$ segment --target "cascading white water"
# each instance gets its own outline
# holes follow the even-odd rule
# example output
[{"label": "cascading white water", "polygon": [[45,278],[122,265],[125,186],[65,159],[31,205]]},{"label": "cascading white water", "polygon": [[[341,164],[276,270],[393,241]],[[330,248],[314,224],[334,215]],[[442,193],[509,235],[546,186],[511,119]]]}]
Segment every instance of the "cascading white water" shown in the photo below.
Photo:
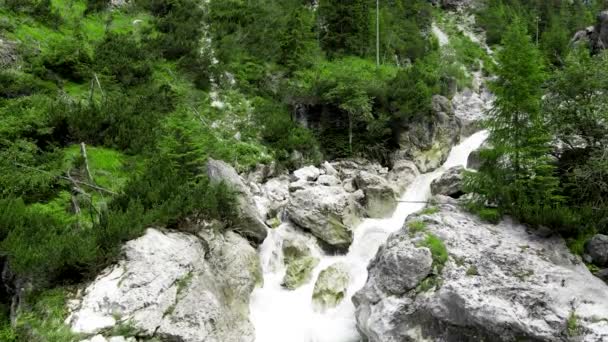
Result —
[{"label": "cascading white water", "polygon": [[[264,273],[264,286],[253,291],[250,306],[252,322],[256,328],[256,342],[356,342],[360,340],[355,324],[355,308],[349,298],[365,284],[367,277],[367,265],[391,233],[400,229],[408,215],[420,210],[425,206],[424,202],[430,197],[430,185],[433,180],[441,175],[449,168],[460,165],[465,166],[470,153],[481,145],[487,139],[487,131],[476,133],[453,148],[447,160],[442,167],[433,172],[419,175],[403,195],[392,217],[384,219],[366,219],[355,229],[353,242],[347,254],[339,256],[327,255],[320,250],[312,238],[307,237],[311,249],[320,262],[314,271],[310,282],[293,291],[284,289],[281,284],[285,271],[282,261],[282,242],[297,235],[301,237],[305,234],[286,225],[270,230],[267,238],[260,249],[260,256]],[[347,265],[351,280],[348,289],[346,299],[337,307],[321,313],[315,311],[312,304],[312,295],[315,282],[319,273],[336,262],[341,262]]]}]

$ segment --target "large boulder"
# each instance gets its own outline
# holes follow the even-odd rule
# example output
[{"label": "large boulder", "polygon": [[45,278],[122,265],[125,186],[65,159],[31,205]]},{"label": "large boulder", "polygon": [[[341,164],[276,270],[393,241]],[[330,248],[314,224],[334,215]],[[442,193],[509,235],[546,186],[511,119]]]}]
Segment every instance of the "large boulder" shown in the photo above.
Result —
[{"label": "large boulder", "polygon": [[309,181],[316,181],[317,179],[320,175],[321,171],[317,168],[313,166],[307,166],[297,170],[293,173],[296,179],[300,180]]},{"label": "large boulder", "polygon": [[[409,341],[608,341],[608,286],[590,273],[580,259],[572,255],[560,237],[543,238],[528,232],[525,226],[506,220],[497,225],[488,224],[451,204],[442,204],[439,213],[410,218],[408,226],[415,220],[424,222],[421,232],[414,234],[406,228],[392,235],[369,266],[369,275],[366,285],[354,296],[357,324],[364,340],[371,342]],[[421,281],[428,268],[400,271],[418,260],[413,253],[420,253],[421,248],[416,245],[417,234],[433,234],[446,245],[450,257],[438,273]],[[395,260],[387,264],[384,260]]]},{"label": "large boulder", "polygon": [[604,266],[608,266],[608,236],[601,234],[597,234],[590,239],[590,240],[586,242],[585,247],[585,251],[589,256],[594,264],[601,267]]},{"label": "large boulder", "polygon": [[394,163],[392,168],[387,175],[387,179],[390,184],[394,186],[399,194],[405,191],[411,184],[419,175],[418,169],[414,163],[408,160],[399,160]]},{"label": "large boulder", "polygon": [[364,171],[360,171],[357,175],[354,180],[356,187],[360,190],[362,190],[365,196],[364,203],[365,209],[368,216],[374,218],[382,218],[391,215],[397,205],[398,194],[391,184],[383,177]]},{"label": "large boulder", "polygon": [[598,14],[595,27],[590,36],[591,46],[594,51],[597,52],[608,48],[608,11],[603,11]]},{"label": "large boulder", "polygon": [[260,215],[255,203],[249,190],[233,167],[222,161],[209,159],[206,166],[207,170],[207,174],[212,183],[217,183],[224,182],[236,192],[237,196],[237,206],[238,212],[234,229],[256,243],[261,243],[267,237],[267,227],[263,219]]},{"label": "large boulder", "polygon": [[570,43],[574,45],[585,44],[595,53],[608,48],[608,11],[603,11],[598,14],[595,25],[586,28],[575,33]]},{"label": "large boulder", "polygon": [[447,98],[439,95],[433,96],[432,108],[434,113],[432,117],[420,119],[414,122],[406,122],[402,123],[398,141],[400,148],[393,154],[393,163],[400,160],[412,160],[420,171],[424,173],[432,171],[441,166],[445,161],[452,147],[460,140],[462,124],[460,119],[454,115],[454,111],[451,104]]},{"label": "large boulder", "polygon": [[433,195],[443,195],[455,198],[458,198],[463,195],[463,187],[464,171],[464,167],[460,166],[456,166],[447,170],[445,173],[431,183],[431,191]]},{"label": "large boulder", "polygon": [[303,184],[292,192],[286,210],[289,219],[297,225],[312,232],[313,235],[332,248],[344,250],[351,244],[353,237],[353,229],[359,221],[360,213],[360,207],[356,200],[355,194],[347,192],[342,186],[318,186],[310,184]]},{"label": "large boulder", "polygon": [[282,248],[283,256],[283,260],[286,270],[282,285],[286,288],[293,290],[308,282],[311,278],[312,272],[319,262],[319,259],[313,256],[309,247],[307,246],[305,241],[299,240],[284,240]]},{"label": "large boulder", "polygon": [[323,311],[329,308],[336,307],[345,298],[350,279],[349,273],[346,265],[342,263],[337,263],[323,270],[319,275],[315,284],[312,297],[313,304],[318,311]]},{"label": "large boulder", "polygon": [[134,329],[137,336],[184,342],[219,341],[235,342],[254,341],[253,327],[249,321],[249,296],[255,286],[261,282],[261,269],[256,251],[245,239],[232,232],[220,234],[209,231],[201,232],[199,237],[189,234],[148,229],[143,237],[128,242],[124,247],[124,258],[117,264],[107,269],[86,288],[83,296],[70,305],[72,310],[67,322],[77,334],[91,335],[108,331],[122,324],[127,324]]}]

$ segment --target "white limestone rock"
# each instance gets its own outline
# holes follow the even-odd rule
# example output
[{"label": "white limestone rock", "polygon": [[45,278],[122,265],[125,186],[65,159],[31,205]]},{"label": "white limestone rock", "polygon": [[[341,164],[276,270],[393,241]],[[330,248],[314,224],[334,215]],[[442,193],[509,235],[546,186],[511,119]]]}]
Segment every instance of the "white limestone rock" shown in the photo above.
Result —
[{"label": "white limestone rock", "polygon": [[230,231],[223,235],[206,232],[203,239],[189,234],[148,229],[144,236],[128,242],[124,248],[125,257],[117,264],[107,269],[88,286],[79,302],[66,321],[75,333],[93,335],[122,323],[127,323],[136,329],[138,336],[169,338],[185,342],[212,341],[253,341],[253,328],[248,319],[248,302],[250,293],[261,280],[261,271],[257,254],[245,239]]},{"label": "white limestone rock", "polygon": [[[370,275],[364,288],[355,295],[356,315],[359,330],[370,342],[401,341],[514,341],[519,340],[542,341],[608,341],[608,286],[592,275],[578,257],[571,254],[560,237],[544,238],[528,233],[526,227],[507,220],[497,225],[488,224],[450,204],[443,204],[439,213],[409,219],[426,221],[426,231],[418,234],[432,233],[440,238],[446,246],[450,256],[439,276],[436,286],[427,291],[412,289],[419,277],[408,277],[394,269],[403,263],[396,262],[387,268],[384,260],[396,260],[395,253],[410,253],[417,247],[409,241],[418,237],[410,235],[406,229],[392,235],[369,266]],[[573,313],[577,318],[577,336],[569,336],[567,322]]]}]

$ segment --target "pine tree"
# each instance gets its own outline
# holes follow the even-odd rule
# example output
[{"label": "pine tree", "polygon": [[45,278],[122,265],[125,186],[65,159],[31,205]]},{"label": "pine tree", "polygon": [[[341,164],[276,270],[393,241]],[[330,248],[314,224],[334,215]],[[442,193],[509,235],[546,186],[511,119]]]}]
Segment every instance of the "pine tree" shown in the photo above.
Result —
[{"label": "pine tree", "polygon": [[353,0],[349,1],[339,0],[321,0],[319,5],[318,12],[320,20],[321,33],[320,40],[323,50],[327,52],[330,56],[352,54],[360,56],[364,55],[369,47],[370,37],[370,10],[368,0]]},{"label": "pine tree", "polygon": [[280,44],[279,63],[285,66],[292,71],[299,69],[306,68],[311,60],[311,56],[314,52],[316,41],[313,29],[312,16],[308,9],[294,9],[290,15],[285,28],[280,37]]},{"label": "pine tree", "polygon": [[544,208],[553,204],[559,199],[556,195],[559,183],[554,174],[554,167],[549,160],[551,136],[546,128],[546,124],[541,111],[542,86],[544,81],[544,73],[541,54],[527,33],[524,24],[516,19],[504,36],[502,43],[504,47],[498,55],[499,67],[497,71],[498,78],[491,86],[496,98],[488,125],[490,132],[489,141],[493,149],[485,155],[492,161],[486,163],[480,172],[479,179],[483,179],[481,193],[491,194],[490,198],[515,213],[532,208]]}]

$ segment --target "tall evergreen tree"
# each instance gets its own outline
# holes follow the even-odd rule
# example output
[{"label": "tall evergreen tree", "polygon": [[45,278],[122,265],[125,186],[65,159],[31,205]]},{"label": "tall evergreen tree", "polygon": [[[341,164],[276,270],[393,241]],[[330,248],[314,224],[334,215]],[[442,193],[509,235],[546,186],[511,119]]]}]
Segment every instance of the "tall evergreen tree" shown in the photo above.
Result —
[{"label": "tall evergreen tree", "polygon": [[311,60],[311,56],[318,45],[313,30],[313,17],[308,9],[300,8],[292,11],[286,24],[286,26],[279,38],[280,42],[279,63],[285,66],[291,71],[308,67]]},{"label": "tall evergreen tree", "polygon": [[491,161],[486,163],[477,177],[483,194],[489,195],[490,199],[499,202],[502,206],[516,214],[522,210],[534,210],[530,208],[544,208],[553,204],[557,199],[558,180],[554,175],[554,166],[549,162],[550,142],[551,138],[541,112],[542,87],[544,80],[543,60],[539,51],[527,33],[525,26],[520,20],[515,20],[504,36],[502,44],[505,48],[498,53],[499,67],[497,71],[498,78],[491,86],[496,98],[488,124],[492,149],[486,152],[486,157]]},{"label": "tall evergreen tree", "polygon": [[368,0],[353,0],[349,1],[337,0],[322,0],[319,5],[318,12],[320,23],[320,29],[321,33],[320,40],[323,50],[327,52],[330,56],[352,54],[360,56],[364,55],[369,46],[370,38],[370,9]]}]

